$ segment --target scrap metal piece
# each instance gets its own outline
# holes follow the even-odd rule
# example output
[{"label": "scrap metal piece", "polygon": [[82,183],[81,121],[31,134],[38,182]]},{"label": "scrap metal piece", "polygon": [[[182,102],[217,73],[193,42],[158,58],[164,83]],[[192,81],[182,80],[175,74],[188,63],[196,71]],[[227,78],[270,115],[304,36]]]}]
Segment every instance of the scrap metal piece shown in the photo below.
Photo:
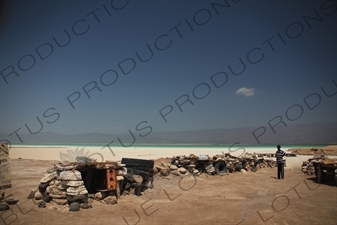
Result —
[{"label": "scrap metal piece", "polygon": [[106,172],[106,179],[107,189],[110,190],[115,190],[117,187],[117,173],[115,169],[107,169]]}]

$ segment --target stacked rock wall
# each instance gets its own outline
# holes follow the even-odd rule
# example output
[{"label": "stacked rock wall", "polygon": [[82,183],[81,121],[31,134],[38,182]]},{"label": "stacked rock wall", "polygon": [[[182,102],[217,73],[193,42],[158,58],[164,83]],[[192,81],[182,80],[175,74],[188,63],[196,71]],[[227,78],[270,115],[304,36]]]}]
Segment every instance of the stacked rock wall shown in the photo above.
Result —
[{"label": "stacked rock wall", "polygon": [[[92,207],[91,202],[98,201],[105,204],[116,204],[121,194],[134,194],[139,196],[145,189],[153,187],[153,160],[144,160],[123,158],[126,164],[118,162],[110,162],[98,163],[86,160],[85,162],[74,162],[65,164],[61,163],[56,164],[53,168],[49,169],[41,180],[37,190],[32,191],[28,198],[33,198],[38,201],[38,207],[46,207],[48,203],[53,202],[61,207],[56,209],[63,209],[69,205],[69,211],[77,211],[81,208],[86,209]],[[111,184],[117,184],[115,188],[111,188]],[[92,175],[88,177],[89,170]],[[137,162],[143,164],[138,166]],[[114,174],[111,178],[107,176]],[[86,186],[91,189],[87,190]],[[85,180],[87,184],[83,181]]]},{"label": "stacked rock wall", "polygon": [[85,187],[82,179],[81,172],[76,169],[76,165],[66,165],[56,164],[55,167],[47,171],[48,173],[41,179],[39,184],[38,189],[34,194],[35,200],[42,200],[39,204],[40,207],[45,207],[45,203],[53,202],[59,205],[73,204],[75,202],[78,207],[72,208],[73,211],[78,211],[80,206],[83,208],[88,208],[88,192]]},{"label": "stacked rock wall", "polygon": [[228,153],[223,155],[217,155],[210,157],[207,155],[202,155],[198,156],[191,154],[188,156],[183,155],[179,156],[173,156],[170,162],[163,162],[155,167],[155,172],[160,174],[162,176],[167,176],[171,174],[179,176],[190,175],[188,174],[198,175],[202,173],[206,173],[209,175],[224,175],[229,173],[238,172],[244,172],[251,171],[256,172],[258,169],[263,168],[274,167],[276,164],[274,160],[268,159],[264,159],[263,157],[259,157],[257,154],[253,154],[247,153],[241,157],[236,157],[231,155]]}]

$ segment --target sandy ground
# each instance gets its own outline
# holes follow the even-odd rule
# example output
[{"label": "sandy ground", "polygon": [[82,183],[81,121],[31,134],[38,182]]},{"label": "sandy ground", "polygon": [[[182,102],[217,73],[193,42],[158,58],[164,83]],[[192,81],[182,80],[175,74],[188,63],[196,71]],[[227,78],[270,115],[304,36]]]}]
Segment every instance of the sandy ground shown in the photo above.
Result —
[{"label": "sandy ground", "polygon": [[[12,193],[11,197],[19,200],[18,205],[11,205],[11,210],[0,213],[0,225],[19,224],[29,225],[34,224],[62,225],[73,224],[115,224],[120,225],[127,224],[137,224],[141,225],[156,224],[164,225],[173,224],[216,224],[223,225],[231,224],[235,225],[254,224],[302,224],[337,225],[337,187],[335,183],[323,184],[316,184],[314,176],[309,176],[301,173],[300,168],[302,161],[309,157],[301,156],[288,158],[285,170],[285,180],[276,179],[276,168],[270,168],[262,169],[256,172],[236,173],[224,176],[207,176],[203,174],[197,177],[188,176],[184,178],[171,175],[167,178],[155,177],[154,188],[148,190],[140,196],[130,195],[122,196],[116,205],[107,205],[94,201],[93,208],[86,210],[82,209],[78,212],[56,211],[52,209],[53,205],[49,203],[47,208],[38,208],[34,201],[26,198],[31,190],[37,188],[39,181],[47,169],[51,167],[55,161],[30,160],[26,159],[17,160],[11,159],[12,188],[5,190],[7,196]],[[161,159],[155,161],[160,164]]]},{"label": "sandy ground", "polygon": [[323,155],[321,154],[332,156],[337,156],[337,145],[331,145],[321,148],[298,148],[290,149],[287,151],[294,153],[298,155]]}]

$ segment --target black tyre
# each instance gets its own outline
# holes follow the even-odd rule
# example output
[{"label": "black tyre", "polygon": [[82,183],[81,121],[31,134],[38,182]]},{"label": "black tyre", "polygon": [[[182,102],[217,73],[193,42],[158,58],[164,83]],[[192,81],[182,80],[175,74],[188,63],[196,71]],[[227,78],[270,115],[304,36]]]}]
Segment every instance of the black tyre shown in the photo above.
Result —
[{"label": "black tyre", "polygon": [[126,166],[126,168],[130,168],[139,170],[151,173],[154,173],[154,169],[150,167],[147,166],[149,165],[134,164],[126,164],[125,168]]},{"label": "black tyre", "polygon": [[152,160],[139,159],[129,158],[122,158],[121,163],[124,164],[138,164],[143,166],[141,167],[146,167],[153,168],[154,166],[154,161]]},{"label": "black tyre", "polygon": [[214,167],[216,171],[216,172],[218,175],[222,175],[226,174],[227,170],[226,163],[223,161],[219,161],[215,163]]},{"label": "black tyre", "polygon": [[147,168],[154,168],[152,167],[148,164],[142,164],[128,163],[123,163],[127,166],[126,167],[134,168],[138,167]]}]

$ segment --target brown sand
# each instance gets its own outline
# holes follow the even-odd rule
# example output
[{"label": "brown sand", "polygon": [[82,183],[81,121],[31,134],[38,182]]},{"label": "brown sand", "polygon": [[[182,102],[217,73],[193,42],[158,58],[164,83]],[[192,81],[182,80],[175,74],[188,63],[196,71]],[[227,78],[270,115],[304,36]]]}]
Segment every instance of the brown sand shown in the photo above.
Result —
[{"label": "brown sand", "polygon": [[332,156],[337,156],[337,145],[331,145],[321,148],[299,148],[289,149],[288,152],[294,153],[298,155],[323,155],[321,154]]},{"label": "brown sand", "polygon": [[[11,206],[11,211],[0,212],[0,225],[19,224],[46,224],[50,225],[85,224],[137,224],[141,225],[156,224],[160,225],[177,224],[227,224],[283,224],[337,225],[337,187],[333,184],[316,184],[314,176],[303,175],[299,170],[303,157],[288,157],[284,180],[276,179],[276,168],[270,168],[262,169],[257,172],[237,173],[224,176],[205,176],[180,178],[172,175],[168,178],[155,177],[154,188],[147,191],[140,197],[134,195],[122,196],[118,203],[114,205],[107,205],[97,202],[93,202],[93,208],[86,210],[82,209],[78,212],[56,211],[52,209],[53,204],[48,204],[47,208],[38,208],[34,201],[27,199],[30,190],[36,189],[40,179],[48,168],[52,167],[54,161],[30,160],[11,160],[12,182],[13,188],[5,190],[6,194],[12,194],[12,198],[20,200],[18,204]],[[160,163],[161,159],[155,162]]]}]

